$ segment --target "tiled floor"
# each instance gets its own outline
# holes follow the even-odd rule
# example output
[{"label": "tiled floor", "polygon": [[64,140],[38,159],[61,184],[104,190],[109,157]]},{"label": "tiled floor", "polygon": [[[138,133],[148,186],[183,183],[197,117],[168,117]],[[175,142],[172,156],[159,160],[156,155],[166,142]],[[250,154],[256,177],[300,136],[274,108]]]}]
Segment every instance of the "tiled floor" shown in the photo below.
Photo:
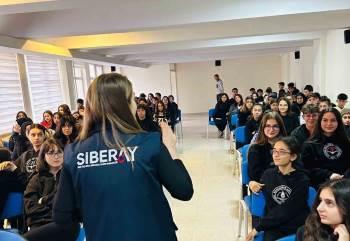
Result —
[{"label": "tiled floor", "polygon": [[175,222],[179,229],[177,233],[179,241],[231,241],[235,240],[237,230],[238,216],[237,202],[240,190],[237,177],[233,176],[233,155],[229,153],[229,141],[221,138],[217,138],[217,131],[215,126],[209,126],[209,138],[206,140],[206,131],[207,115],[188,115],[183,118],[183,144],[178,146],[181,156],[191,176],[194,187],[194,195],[191,201],[187,202],[178,201],[168,196]]}]

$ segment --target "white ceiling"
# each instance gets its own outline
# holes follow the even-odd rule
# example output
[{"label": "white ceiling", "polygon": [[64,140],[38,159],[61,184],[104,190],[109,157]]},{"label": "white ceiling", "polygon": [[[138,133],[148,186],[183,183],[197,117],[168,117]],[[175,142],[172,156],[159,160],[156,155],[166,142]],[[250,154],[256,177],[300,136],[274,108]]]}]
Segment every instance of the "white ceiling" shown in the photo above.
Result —
[{"label": "white ceiling", "polygon": [[350,0],[190,0],[102,0],[98,1],[88,0],[28,0],[32,2],[23,4],[24,0],[16,0],[17,4],[7,5],[0,5],[0,46],[13,47],[7,37],[17,43],[22,40],[29,39],[70,50],[73,57],[84,58],[113,63],[146,67],[153,64],[186,62],[233,58],[266,54],[277,54],[294,51],[304,46],[311,46],[314,40],[320,38],[326,30],[330,29],[350,27]]}]

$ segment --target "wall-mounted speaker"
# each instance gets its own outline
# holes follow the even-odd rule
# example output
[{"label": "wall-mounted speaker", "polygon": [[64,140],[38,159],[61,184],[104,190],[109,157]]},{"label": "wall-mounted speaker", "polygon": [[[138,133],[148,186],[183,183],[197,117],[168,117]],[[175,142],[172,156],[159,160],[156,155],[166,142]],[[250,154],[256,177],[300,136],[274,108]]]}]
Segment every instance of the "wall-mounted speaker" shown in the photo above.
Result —
[{"label": "wall-mounted speaker", "polygon": [[300,51],[295,51],[294,53],[295,59],[300,59]]},{"label": "wall-mounted speaker", "polygon": [[221,66],[221,60],[215,60],[215,66]]},{"label": "wall-mounted speaker", "polygon": [[345,44],[349,44],[350,42],[350,29],[346,30],[344,32],[344,38]]},{"label": "wall-mounted speaker", "polygon": [[111,72],[116,72],[116,66],[111,66]]}]

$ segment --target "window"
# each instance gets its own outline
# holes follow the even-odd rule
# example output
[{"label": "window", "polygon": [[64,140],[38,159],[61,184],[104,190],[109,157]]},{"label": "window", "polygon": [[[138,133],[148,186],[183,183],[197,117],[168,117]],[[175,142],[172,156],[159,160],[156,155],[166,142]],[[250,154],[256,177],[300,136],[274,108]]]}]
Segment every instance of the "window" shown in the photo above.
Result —
[{"label": "window", "polygon": [[61,84],[59,75],[58,60],[47,57],[37,56],[26,56],[26,61],[29,89],[34,122],[42,122],[42,115],[44,111],[49,110],[56,112],[59,105],[63,103],[63,98]]},{"label": "window", "polygon": [[9,54],[1,53],[0,56],[0,134],[8,133],[12,131],[12,127],[15,121],[16,115],[18,111],[24,110],[23,102],[22,93],[16,57],[16,54]]},{"label": "window", "polygon": [[102,74],[103,74],[103,67],[102,65],[90,64],[89,63],[89,68],[90,82],[91,82],[97,77]]},{"label": "window", "polygon": [[79,98],[85,99],[85,96],[88,88],[88,84],[86,80],[86,76],[85,67],[83,63],[75,62],[73,63],[74,71],[74,76],[76,88],[76,97]]}]

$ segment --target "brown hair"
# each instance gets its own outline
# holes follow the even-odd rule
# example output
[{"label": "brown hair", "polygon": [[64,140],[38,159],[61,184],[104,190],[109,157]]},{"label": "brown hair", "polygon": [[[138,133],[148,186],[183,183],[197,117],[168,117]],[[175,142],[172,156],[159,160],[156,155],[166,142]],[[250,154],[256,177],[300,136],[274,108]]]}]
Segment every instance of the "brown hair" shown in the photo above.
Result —
[{"label": "brown hair", "polygon": [[279,131],[279,136],[287,136],[287,133],[284,124],[283,120],[279,114],[276,112],[273,111],[265,113],[262,119],[259,127],[259,131],[257,137],[257,139],[255,143],[260,145],[264,145],[268,142],[268,138],[266,137],[264,133],[264,129],[268,120],[273,119],[278,123],[280,132]]},{"label": "brown hair", "polygon": [[[130,106],[134,100],[133,95],[132,85],[126,76],[115,73],[111,73],[107,74],[103,74],[96,78],[90,85],[87,92],[83,126],[78,138],[79,141],[87,139],[91,135],[91,131],[96,128],[100,129],[104,143],[111,148],[115,148],[115,144],[119,148],[125,147],[124,143],[120,140],[118,132],[129,134],[135,134],[143,132],[135,117],[135,113],[132,113]],[[107,128],[111,128],[112,134],[112,140],[107,136]],[[100,126],[93,126],[97,124]]]},{"label": "brown hair", "polygon": [[46,140],[42,145],[39,152],[37,162],[37,171],[40,173],[49,171],[49,166],[45,158],[45,154],[51,150],[54,149],[54,145],[55,146],[60,150],[63,152],[63,151],[59,143],[53,138],[50,138]]}]

